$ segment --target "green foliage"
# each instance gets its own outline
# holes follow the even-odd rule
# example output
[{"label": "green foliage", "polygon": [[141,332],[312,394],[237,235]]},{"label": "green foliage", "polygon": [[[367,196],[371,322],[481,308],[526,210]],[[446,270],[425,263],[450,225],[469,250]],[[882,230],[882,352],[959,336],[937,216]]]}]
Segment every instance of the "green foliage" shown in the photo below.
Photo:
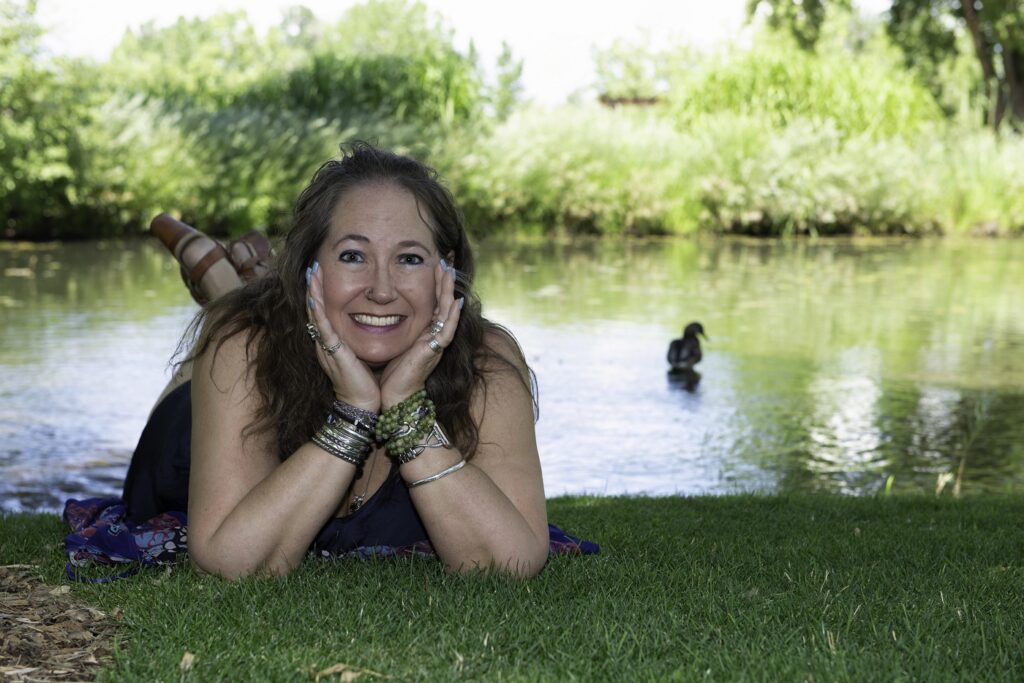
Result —
[{"label": "green foliage", "polygon": [[144,25],[137,31],[128,30],[104,68],[108,81],[123,92],[144,94],[148,98],[166,102],[213,108],[228,105],[261,80],[267,68],[278,68],[276,56],[270,46],[260,41],[244,12],[218,14],[206,19],[181,17],[170,27],[158,28],[152,23]]},{"label": "green foliage", "polygon": [[[942,102],[948,86],[949,65],[969,54],[976,62],[972,79],[983,120],[991,127],[998,129],[1008,114],[1017,128],[1024,126],[1024,5],[1018,0],[974,0],[968,3],[961,0],[892,0],[886,22],[887,34],[901,50],[906,64]],[[850,12],[850,0],[748,0],[748,14],[766,16],[769,26],[792,35],[800,47],[809,51],[815,48],[829,17]]]},{"label": "green foliage", "polygon": [[867,135],[878,138],[914,134],[923,126],[942,119],[942,114],[927,90],[899,67],[897,55],[875,40],[868,49],[855,52],[840,46],[814,53],[803,50],[783,36],[765,35],[749,50],[731,52],[713,56],[696,67],[689,67],[672,75],[668,106],[671,114],[684,129],[703,117],[726,114],[747,115],[765,119],[774,127],[783,127],[797,120],[810,120],[832,125],[843,135]]},{"label": "green foliage", "polygon": [[609,102],[633,102],[654,100],[667,89],[663,71],[665,61],[677,59],[678,55],[651,50],[649,46],[650,38],[647,34],[633,40],[618,39],[605,49],[595,50],[594,57],[596,77],[596,89],[601,100]]},{"label": "green foliage", "polygon": [[497,84],[493,97],[494,114],[498,121],[505,121],[519,106],[523,98],[523,88],[521,80],[523,69],[523,60],[515,58],[514,54],[508,43],[503,41],[502,49],[497,62]]},{"label": "green foliage", "polygon": [[[912,18],[916,0],[897,1],[885,33],[845,12],[823,13],[826,2],[776,3],[768,23],[799,25],[795,40],[769,33],[759,36],[751,47],[702,56],[681,45],[654,51],[641,42],[621,40],[596,53],[599,95],[608,103],[660,102],[644,111],[574,106],[547,109],[521,106],[522,62],[504,45],[494,85],[485,82],[474,50],[455,50],[452,31],[420,1],[375,0],[350,8],[337,23],[321,23],[309,10],[293,7],[267,35],[258,35],[242,12],[131,30],[104,65],[41,56],[33,2],[0,1],[0,229],[5,237],[41,239],[111,235],[140,230],[157,211],[170,210],[214,233],[232,234],[258,227],[281,230],[295,195],[316,167],[346,139],[363,138],[433,161],[454,186],[476,231],[487,233],[515,227],[546,232],[617,234],[687,233],[697,229],[760,234],[820,233],[1024,232],[1020,203],[1020,137],[1010,134],[999,140],[978,132],[975,112],[997,82],[980,76],[970,37],[943,0],[935,0],[935,16]],[[983,38],[1009,51],[1000,75],[1015,66],[1018,12],[989,0],[977,7]],[[909,69],[888,36],[907,54],[910,45],[922,45]]]},{"label": "green foliage", "polygon": [[[822,27],[825,22],[828,6],[828,0],[802,0],[798,2],[793,0],[747,0],[748,15],[761,14],[766,16],[768,25],[775,30],[787,30],[801,48],[808,50],[813,49],[821,34]],[[850,10],[850,0],[832,0],[831,5],[843,9]]]},{"label": "green foliage", "polygon": [[90,106],[94,101],[87,84],[94,75],[87,67],[64,61],[52,63],[42,62],[38,54],[38,39],[41,32],[34,20],[35,3],[20,4],[4,1],[0,6],[0,117],[0,232],[4,237],[19,236],[49,238],[59,234],[90,234],[95,223],[111,223],[106,206],[92,202],[79,182],[78,173],[90,154],[83,144],[81,131],[93,118]]},{"label": "green foliage", "polygon": [[1017,128],[1024,126],[1024,6],[1017,0],[985,0],[966,4],[958,0],[892,0],[887,27],[889,36],[902,50],[906,63],[940,98],[947,86],[944,71],[963,56],[971,55],[974,61],[973,83],[984,121],[997,130],[1008,114]]},{"label": "green foliage", "polygon": [[463,157],[448,173],[474,231],[481,233],[492,232],[505,223],[521,226],[541,226],[543,231],[564,231],[574,234],[645,234],[683,231],[689,226],[682,218],[683,206],[678,192],[679,178],[673,158],[678,137],[668,122],[653,116],[630,116],[595,107],[565,106],[551,109],[532,107],[512,117],[471,153]]},{"label": "green foliage", "polygon": [[[495,95],[483,81],[475,53],[462,54],[452,46],[452,33],[419,2],[380,0],[353,7],[333,26],[320,22],[307,10],[294,7],[266,37],[257,34],[243,12],[220,14],[207,19],[181,19],[165,29],[150,24],[127,33],[109,61],[96,67],[73,61],[45,61],[38,53],[33,8],[5,1],[0,51],[0,155],[5,172],[0,181],[0,212],[8,237],[39,238],[94,236],[140,229],[156,211],[173,210],[213,233],[237,233],[259,226],[280,229],[299,190],[323,160],[337,153],[338,142],[359,137],[428,158],[449,132],[478,126]],[[514,104],[518,73],[510,60],[503,85],[506,110]]]},{"label": "green foliage", "polygon": [[475,56],[462,54],[453,48],[451,31],[430,15],[424,5],[396,0],[382,0],[353,7],[335,25],[318,27],[303,58],[295,67],[282,71],[264,70],[264,78],[247,93],[246,102],[251,106],[284,107],[313,116],[343,119],[369,115],[403,124],[452,127],[476,120],[480,115],[486,95]]}]

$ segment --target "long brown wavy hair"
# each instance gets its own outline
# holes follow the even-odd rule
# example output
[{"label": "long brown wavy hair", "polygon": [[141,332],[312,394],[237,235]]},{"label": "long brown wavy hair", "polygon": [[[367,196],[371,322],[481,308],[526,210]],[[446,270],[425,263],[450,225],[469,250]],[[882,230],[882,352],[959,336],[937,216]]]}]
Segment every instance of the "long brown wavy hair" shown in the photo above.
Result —
[{"label": "long brown wavy hair", "polygon": [[[467,459],[473,456],[479,442],[479,430],[470,413],[471,396],[478,387],[486,391],[487,374],[497,371],[513,371],[535,398],[535,380],[512,333],[482,316],[480,301],[473,288],[475,265],[460,209],[433,169],[409,157],[382,150],[362,141],[341,146],[342,159],[328,161],[318,169],[295,203],[292,225],[269,273],[213,301],[194,318],[182,343],[195,342],[182,362],[193,360],[214,345],[214,355],[228,338],[245,333],[247,358],[254,368],[254,381],[262,400],[253,422],[244,429],[243,436],[275,432],[282,460],[294,452],[322,426],[334,399],[333,387],[318,362],[313,345],[307,333],[307,291],[305,272],[327,235],[335,207],[345,192],[364,183],[392,182],[413,193],[440,255],[453,254],[452,264],[457,271],[455,294],[465,299],[456,334],[426,382],[427,393],[436,404],[438,422]],[[490,334],[500,335],[517,357],[509,358],[484,339]]]}]

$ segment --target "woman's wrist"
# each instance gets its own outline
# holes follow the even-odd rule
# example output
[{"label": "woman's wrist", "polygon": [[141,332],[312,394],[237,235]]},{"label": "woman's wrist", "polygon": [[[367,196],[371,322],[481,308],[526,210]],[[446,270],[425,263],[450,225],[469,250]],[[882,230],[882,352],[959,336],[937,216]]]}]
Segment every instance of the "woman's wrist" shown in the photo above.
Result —
[{"label": "woman's wrist", "polygon": [[336,403],[341,403],[357,410],[376,415],[381,412],[382,407],[379,399],[375,400],[358,400],[347,397],[336,391],[334,393]]}]

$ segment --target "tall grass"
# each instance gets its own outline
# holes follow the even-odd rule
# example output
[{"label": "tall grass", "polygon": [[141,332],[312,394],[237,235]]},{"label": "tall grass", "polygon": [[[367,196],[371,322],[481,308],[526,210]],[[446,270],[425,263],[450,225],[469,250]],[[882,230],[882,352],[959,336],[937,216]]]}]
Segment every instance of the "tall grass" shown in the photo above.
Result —
[{"label": "tall grass", "polygon": [[860,47],[850,48],[837,38],[824,42],[815,53],[800,49],[787,36],[762,32],[749,50],[736,48],[712,54],[695,63],[687,52],[678,69],[668,68],[667,108],[669,116],[684,130],[708,116],[727,115],[753,116],[776,130],[809,120],[828,125],[842,137],[863,136],[876,139],[913,135],[929,125],[943,120],[943,112],[926,88],[902,67],[899,56],[880,36]]},{"label": "tall grass", "polygon": [[542,226],[539,230],[610,234],[682,234],[701,229],[715,232],[766,235],[797,234],[964,234],[975,231],[998,234],[1024,234],[1024,138],[1010,135],[999,138],[985,130],[964,131],[941,124],[928,125],[916,133],[891,137],[843,132],[830,120],[795,118],[782,127],[774,124],[769,114],[707,113],[680,130],[662,116],[576,105],[526,110],[497,128],[468,155],[447,162],[448,173],[477,232],[494,232],[510,222],[522,226]]},{"label": "tall grass", "polygon": [[695,226],[686,216],[686,198],[678,165],[680,155],[687,153],[684,139],[662,118],[640,114],[616,112],[593,106],[565,106],[549,108],[531,108],[514,116],[477,144],[470,153],[451,157],[447,170],[473,227],[481,233],[493,232],[510,222],[520,227],[539,226],[539,230],[606,234],[684,232]]}]

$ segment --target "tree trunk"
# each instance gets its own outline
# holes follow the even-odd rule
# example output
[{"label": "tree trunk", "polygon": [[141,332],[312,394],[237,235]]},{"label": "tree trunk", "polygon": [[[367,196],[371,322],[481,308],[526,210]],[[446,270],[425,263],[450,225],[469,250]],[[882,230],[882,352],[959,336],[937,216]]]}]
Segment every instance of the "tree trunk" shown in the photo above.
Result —
[{"label": "tree trunk", "polygon": [[1015,127],[1024,127],[1024,85],[1021,81],[1022,75],[1018,67],[1024,62],[1024,55],[1012,49],[1004,47],[1003,57],[1005,80],[1008,87],[1008,97]]},{"label": "tree trunk", "polygon": [[1003,93],[995,73],[991,54],[991,50],[982,33],[978,16],[971,0],[965,0],[960,3],[975,49],[976,56],[980,63],[982,70],[985,97],[988,105],[987,118],[987,124],[994,129],[998,128],[1005,110],[1005,102]]}]

